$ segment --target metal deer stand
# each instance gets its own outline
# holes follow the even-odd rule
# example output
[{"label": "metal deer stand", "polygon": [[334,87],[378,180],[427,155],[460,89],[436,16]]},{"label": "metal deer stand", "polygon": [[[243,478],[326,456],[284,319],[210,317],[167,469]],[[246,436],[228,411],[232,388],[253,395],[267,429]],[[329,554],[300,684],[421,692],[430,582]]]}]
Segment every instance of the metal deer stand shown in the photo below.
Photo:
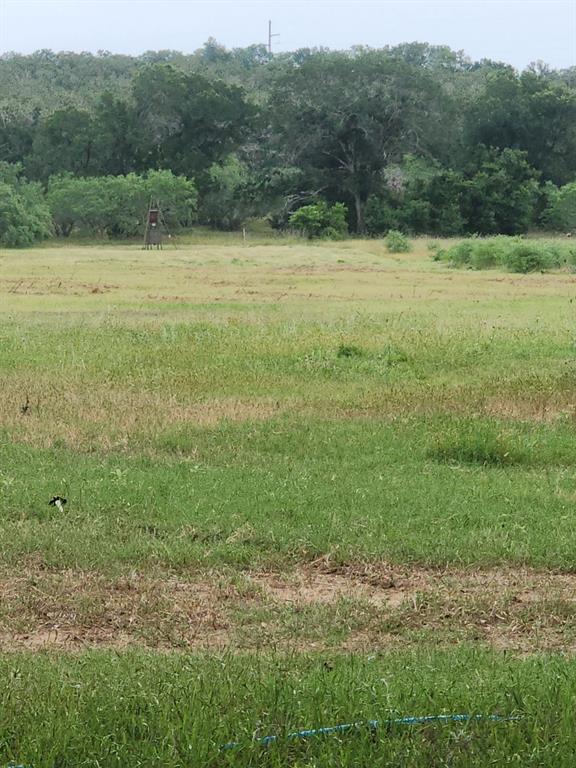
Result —
[{"label": "metal deer stand", "polygon": [[165,224],[158,200],[154,204],[151,199],[149,206],[146,222],[144,241],[144,249],[149,250],[155,248],[160,251],[163,247],[163,229],[165,229]]}]

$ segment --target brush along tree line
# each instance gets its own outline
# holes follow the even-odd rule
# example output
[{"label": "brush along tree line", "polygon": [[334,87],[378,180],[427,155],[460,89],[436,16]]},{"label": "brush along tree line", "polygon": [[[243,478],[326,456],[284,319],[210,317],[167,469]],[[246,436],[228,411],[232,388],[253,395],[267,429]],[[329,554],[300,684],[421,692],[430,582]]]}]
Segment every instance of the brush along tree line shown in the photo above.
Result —
[{"label": "brush along tree line", "polygon": [[158,189],[174,229],[196,221],[219,229],[235,229],[252,217],[267,217],[276,228],[300,229],[310,236],[340,237],[347,229],[372,236],[394,230],[448,236],[470,233],[514,235],[535,227],[567,231],[576,228],[576,68],[559,71],[538,64],[519,73],[506,64],[485,60],[475,63],[448,48],[417,43],[375,50],[361,47],[346,51],[304,50],[270,56],[262,46],[228,50],[211,40],[191,56],[172,51],[149,52],[139,57],[40,52],[27,56],[8,54],[0,57],[0,241],[5,245],[26,245],[52,234],[66,236],[75,231],[128,237],[140,231],[145,200]]}]

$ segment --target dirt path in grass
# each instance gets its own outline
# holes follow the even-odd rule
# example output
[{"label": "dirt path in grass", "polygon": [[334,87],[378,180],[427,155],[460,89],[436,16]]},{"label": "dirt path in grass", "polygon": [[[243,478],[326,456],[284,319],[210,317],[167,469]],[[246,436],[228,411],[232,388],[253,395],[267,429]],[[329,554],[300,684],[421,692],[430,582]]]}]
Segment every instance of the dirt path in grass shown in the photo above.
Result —
[{"label": "dirt path in grass", "polygon": [[32,564],[17,575],[0,576],[0,649],[79,649],[89,647],[124,647],[134,645],[162,649],[252,649],[268,647],[326,651],[348,650],[372,652],[422,643],[449,645],[461,642],[474,642],[521,653],[549,650],[576,651],[576,574],[551,573],[522,568],[466,569],[432,569],[384,564],[334,566],[323,560],[289,572],[213,572],[189,575],[131,575],[113,580],[94,573],[52,572]]}]

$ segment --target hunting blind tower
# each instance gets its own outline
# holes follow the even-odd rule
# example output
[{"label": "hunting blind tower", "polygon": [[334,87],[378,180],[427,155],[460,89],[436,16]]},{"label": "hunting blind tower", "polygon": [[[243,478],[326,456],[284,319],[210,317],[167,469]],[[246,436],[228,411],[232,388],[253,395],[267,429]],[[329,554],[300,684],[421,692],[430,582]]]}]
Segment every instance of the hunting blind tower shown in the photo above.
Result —
[{"label": "hunting blind tower", "polygon": [[165,223],[161,211],[159,201],[153,202],[151,199],[146,220],[146,224],[144,240],[144,248],[148,250],[153,248],[162,249],[163,237],[163,229],[165,229]]}]

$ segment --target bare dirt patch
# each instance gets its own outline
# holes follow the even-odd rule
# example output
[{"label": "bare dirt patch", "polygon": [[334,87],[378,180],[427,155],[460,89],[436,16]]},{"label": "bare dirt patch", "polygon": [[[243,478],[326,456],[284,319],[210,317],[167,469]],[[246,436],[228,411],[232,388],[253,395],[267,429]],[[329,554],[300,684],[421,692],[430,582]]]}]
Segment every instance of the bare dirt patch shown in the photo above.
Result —
[{"label": "bare dirt patch", "polygon": [[300,569],[287,577],[280,574],[256,574],[252,576],[253,581],[261,587],[265,594],[276,601],[297,605],[303,603],[308,605],[333,603],[343,599],[364,601],[370,605],[379,608],[386,606],[397,607],[406,599],[407,593],[405,589],[397,588],[392,578],[389,582],[373,583],[360,577],[353,572],[322,572],[322,570],[308,570]]},{"label": "bare dirt patch", "polygon": [[524,654],[544,650],[576,652],[576,575],[520,568],[466,569],[433,569],[391,565],[386,563],[335,565],[323,560],[289,572],[203,573],[186,578],[168,574],[153,577],[135,574],[114,580],[93,573],[47,572],[31,565],[23,575],[0,577],[0,648],[4,650],[50,648],[68,650],[96,646],[120,648],[134,645],[165,649],[287,647],[310,650],[380,650],[395,646],[426,643],[448,645],[467,640]]}]

